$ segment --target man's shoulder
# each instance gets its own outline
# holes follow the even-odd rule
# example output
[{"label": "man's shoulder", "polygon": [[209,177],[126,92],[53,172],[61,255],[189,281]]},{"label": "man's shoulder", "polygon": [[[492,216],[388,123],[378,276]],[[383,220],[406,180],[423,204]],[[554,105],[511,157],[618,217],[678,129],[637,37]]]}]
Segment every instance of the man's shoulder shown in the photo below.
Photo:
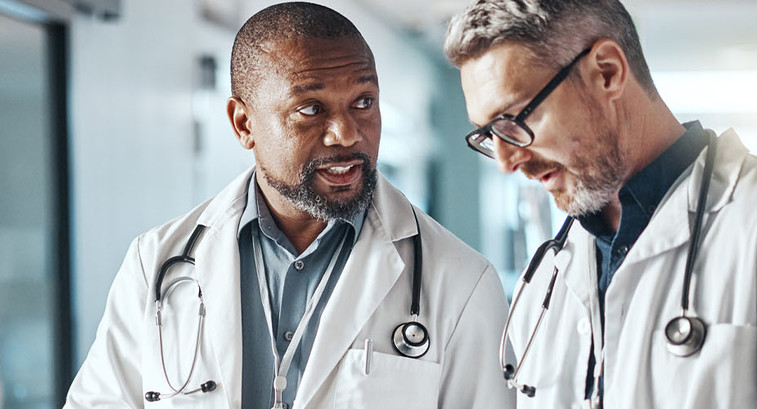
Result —
[{"label": "man's shoulder", "polygon": [[717,164],[721,170],[716,172],[721,178],[726,179],[725,182],[732,187],[732,192],[729,199],[730,203],[744,203],[748,205],[749,214],[753,214],[752,209],[757,198],[757,157],[753,154],[749,152],[733,129],[729,129],[720,136],[722,143],[718,145],[718,149],[724,150],[723,154],[718,156],[721,162]]},{"label": "man's shoulder", "polygon": [[146,244],[151,244],[171,242],[175,240],[186,241],[196,226],[201,225],[215,229],[228,222],[233,221],[234,216],[240,216],[243,209],[251,170],[247,170],[236,178],[216,195],[196,205],[189,211],[164,223],[154,227],[138,236],[138,240]]},{"label": "man's shoulder", "polygon": [[389,230],[390,237],[403,236],[402,232],[415,231],[413,212],[417,218],[424,250],[435,258],[441,259],[447,265],[467,264],[468,268],[479,268],[483,269],[490,264],[486,258],[438,222],[432,217],[410,203],[408,199],[395,187],[385,179],[381,178],[376,191],[378,199],[374,201],[374,209],[385,228]]},{"label": "man's shoulder", "polygon": [[435,253],[448,254],[451,259],[458,258],[469,261],[473,260],[485,264],[489,264],[489,261],[481,254],[456,235],[443,226],[433,218],[425,213],[419,211],[418,216],[424,242],[428,242],[431,251]]}]

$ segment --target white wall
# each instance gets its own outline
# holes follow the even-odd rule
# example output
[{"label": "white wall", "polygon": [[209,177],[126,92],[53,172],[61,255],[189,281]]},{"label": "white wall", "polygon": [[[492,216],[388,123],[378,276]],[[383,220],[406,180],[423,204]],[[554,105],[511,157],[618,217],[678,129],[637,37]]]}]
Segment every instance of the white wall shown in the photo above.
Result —
[{"label": "white wall", "polygon": [[[222,65],[227,59],[234,33],[217,29],[200,21],[190,3],[182,0],[162,0],[157,2],[124,1],[121,20],[107,23],[84,16],[77,16],[71,25],[71,152],[73,199],[73,270],[77,363],[82,360],[94,337],[96,326],[102,314],[106,293],[131,239],[141,232],[188,210],[196,203],[195,164],[192,97],[196,78],[196,58],[203,53],[217,54]],[[243,150],[232,149],[236,142],[221,118],[216,128],[208,131],[220,148],[214,149],[220,155],[228,151],[235,155],[217,163],[230,173],[235,173],[253,162]],[[225,116],[222,104],[214,116]]]}]

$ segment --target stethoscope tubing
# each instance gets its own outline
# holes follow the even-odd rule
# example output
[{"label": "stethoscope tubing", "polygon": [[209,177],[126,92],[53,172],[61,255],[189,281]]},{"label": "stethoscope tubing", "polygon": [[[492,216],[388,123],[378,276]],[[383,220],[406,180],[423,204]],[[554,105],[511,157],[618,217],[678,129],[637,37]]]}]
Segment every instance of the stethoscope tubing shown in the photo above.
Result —
[{"label": "stethoscope tubing", "polygon": [[681,302],[682,316],[686,316],[689,307],[690,297],[690,284],[693,271],[693,267],[699,247],[701,235],[703,217],[712,174],[714,165],[717,148],[716,138],[712,134],[708,143],[708,150],[702,175],[702,180],[699,192],[694,224],[695,228],[693,230],[687,255],[684,277],[684,282]]},{"label": "stethoscope tubing", "polygon": [[[183,385],[178,390],[173,386],[169,378],[165,362],[163,342],[162,325],[162,316],[161,311],[162,307],[158,307],[158,327],[161,360],[161,364],[165,380],[168,385],[174,392],[163,397],[164,398],[170,398],[184,392],[192,378],[195,368],[200,349],[201,337],[205,314],[204,301],[202,300],[201,289],[200,292],[201,304],[198,312],[199,318],[196,334],[196,339],[191,368],[187,377]],[[186,277],[185,278],[175,280],[167,290],[165,296],[173,290],[174,285],[186,279],[195,281]],[[185,394],[191,394],[202,389],[197,387],[197,389],[185,392]]]},{"label": "stethoscope tubing", "polygon": [[[522,283],[513,299],[507,318],[500,344],[500,365],[502,370],[507,373],[507,366],[505,354],[508,333],[511,321],[520,299],[522,293],[527,284],[529,284],[547,251],[551,249],[557,254],[564,246],[571,227],[574,221],[574,217],[567,217],[554,239],[549,240],[540,245],[525,272],[522,279]],[[515,386],[522,388],[517,379],[518,375],[524,363],[550,304],[551,298],[559,269],[555,266],[542,304],[542,308],[535,328],[530,335],[522,356],[512,374],[506,376],[509,387]]]},{"label": "stethoscope tubing", "polygon": [[422,267],[423,263],[422,258],[422,245],[421,232],[417,216],[415,210],[411,207],[414,217],[417,230],[417,234],[413,237],[414,255],[414,264],[413,275],[412,292],[411,307],[410,312],[415,322],[420,313],[420,302],[422,278]]},{"label": "stethoscope tubing", "polygon": [[157,302],[161,300],[161,293],[162,283],[169,269],[175,264],[181,262],[185,262],[195,265],[195,260],[190,254],[199,237],[207,226],[198,224],[191,234],[183,250],[182,254],[167,259],[161,266],[155,281],[155,286],[154,290],[155,300]]}]

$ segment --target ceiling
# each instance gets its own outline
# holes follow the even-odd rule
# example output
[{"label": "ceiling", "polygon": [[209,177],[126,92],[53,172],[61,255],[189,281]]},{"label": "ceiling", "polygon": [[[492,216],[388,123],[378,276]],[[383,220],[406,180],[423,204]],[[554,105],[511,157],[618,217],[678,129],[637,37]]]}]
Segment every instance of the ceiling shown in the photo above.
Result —
[{"label": "ceiling", "polygon": [[[757,26],[753,20],[757,13],[757,1],[751,0],[626,0],[624,3],[636,22],[649,63],[653,70],[673,71],[680,70],[757,70]],[[389,21],[394,21],[402,29],[412,35],[420,38],[433,48],[440,49],[447,23],[451,16],[465,8],[472,0],[354,0],[370,11]]]}]

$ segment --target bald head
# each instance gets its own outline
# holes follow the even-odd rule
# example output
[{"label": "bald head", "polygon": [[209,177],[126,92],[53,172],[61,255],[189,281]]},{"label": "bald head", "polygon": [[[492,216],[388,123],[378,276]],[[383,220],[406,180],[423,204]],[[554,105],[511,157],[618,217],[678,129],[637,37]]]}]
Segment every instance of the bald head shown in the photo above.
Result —
[{"label": "bald head", "polygon": [[291,2],[273,5],[260,11],[247,20],[237,34],[232,50],[231,65],[231,79],[232,95],[248,102],[252,98],[259,82],[266,74],[276,70],[287,57],[277,52],[280,44],[309,38],[330,39],[352,38],[364,44],[367,51],[370,55],[370,50],[357,28],[344,16],[325,6],[303,2]]}]

